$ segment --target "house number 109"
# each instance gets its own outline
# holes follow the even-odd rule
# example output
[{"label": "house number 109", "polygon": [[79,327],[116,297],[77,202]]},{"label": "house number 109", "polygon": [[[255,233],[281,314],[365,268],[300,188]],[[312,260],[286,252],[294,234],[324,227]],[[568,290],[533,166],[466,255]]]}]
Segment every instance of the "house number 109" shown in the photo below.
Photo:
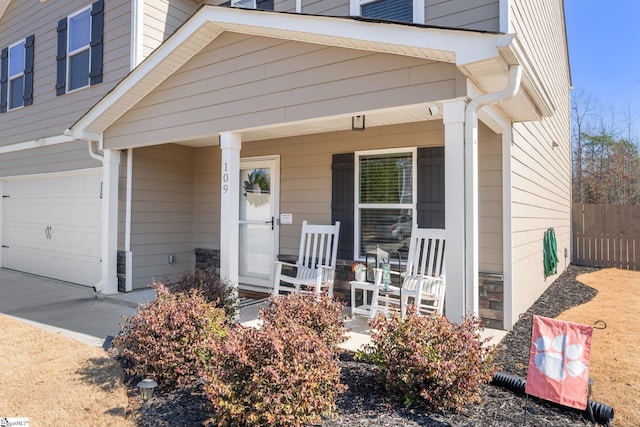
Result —
[{"label": "house number 109", "polygon": [[223,181],[222,189],[224,193],[227,193],[229,188],[228,184],[229,178],[228,167],[228,163],[224,161],[224,171],[222,175],[222,183]]}]

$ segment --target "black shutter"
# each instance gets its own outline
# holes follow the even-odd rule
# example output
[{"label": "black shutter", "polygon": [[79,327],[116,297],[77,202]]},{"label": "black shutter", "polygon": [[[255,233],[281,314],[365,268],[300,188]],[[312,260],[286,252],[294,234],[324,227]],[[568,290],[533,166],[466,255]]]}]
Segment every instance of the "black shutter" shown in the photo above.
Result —
[{"label": "black shutter", "polygon": [[418,149],[417,168],[417,223],[420,228],[445,228],[445,202],[444,147],[426,147]]},{"label": "black shutter", "polygon": [[90,45],[91,46],[90,73],[90,85],[98,84],[102,82],[103,70],[103,42],[104,20],[104,0],[99,0],[93,3],[91,12],[92,18],[92,29]]},{"label": "black shutter", "polygon": [[274,0],[256,0],[256,9],[263,10],[274,10]]},{"label": "black shutter", "polygon": [[0,113],[3,113],[7,111],[8,85],[8,46],[2,49],[0,56],[1,59],[0,64]]},{"label": "black shutter", "polygon": [[23,96],[24,106],[33,105],[33,84],[34,62],[34,35],[31,35],[26,38],[25,47],[25,58],[24,81],[24,92]]},{"label": "black shutter", "polygon": [[355,156],[354,153],[346,153],[342,154],[334,154],[332,162],[332,222],[341,221],[338,249],[338,258],[343,259],[353,259],[354,253],[354,163]]},{"label": "black shutter", "polygon": [[57,72],[56,95],[59,96],[65,94],[66,90],[66,73],[67,41],[67,18],[65,17],[58,22],[57,30],[58,38],[57,54],[56,58],[57,62]]}]

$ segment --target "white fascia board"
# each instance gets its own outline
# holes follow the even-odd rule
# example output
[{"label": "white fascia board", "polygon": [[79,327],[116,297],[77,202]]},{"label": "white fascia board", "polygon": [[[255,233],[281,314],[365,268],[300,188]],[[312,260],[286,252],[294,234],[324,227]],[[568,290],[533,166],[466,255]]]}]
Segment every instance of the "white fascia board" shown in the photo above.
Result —
[{"label": "white fascia board", "polygon": [[65,135],[58,135],[60,136],[45,137],[4,146],[0,146],[0,154],[3,154],[31,149],[63,143],[71,142],[75,140],[75,138]]},{"label": "white fascia board", "polygon": [[73,134],[87,130],[100,134],[123,114],[213,40],[225,31],[355,49],[417,57],[461,65],[499,56],[499,46],[506,43],[503,35],[460,30],[429,28],[406,25],[369,22],[334,17],[288,14],[204,5],[171,36],[71,127]]},{"label": "white fascia board", "polygon": [[383,49],[371,48],[373,50],[400,54],[408,49],[413,49],[418,57],[428,57],[430,51],[438,51],[454,59],[448,62],[454,62],[458,65],[497,57],[499,40],[503,35],[462,30],[432,28],[398,24],[362,21],[342,18],[308,15],[296,15],[225,8],[210,7],[204,10],[210,16],[209,20],[223,30],[240,31],[246,34],[267,34],[274,38],[283,33],[282,38],[302,40],[314,43],[367,49],[367,45],[387,46]]}]

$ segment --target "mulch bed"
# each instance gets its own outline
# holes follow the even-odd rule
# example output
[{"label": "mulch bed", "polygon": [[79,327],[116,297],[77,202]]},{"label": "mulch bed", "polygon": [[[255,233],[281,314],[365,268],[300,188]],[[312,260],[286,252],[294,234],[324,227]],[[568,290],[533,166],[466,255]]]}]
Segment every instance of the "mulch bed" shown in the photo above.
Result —
[{"label": "mulch bed", "polygon": [[[540,426],[561,427],[591,425],[585,414],[564,408],[530,397],[526,397],[493,385],[483,387],[484,403],[477,405],[471,405],[461,413],[445,413],[395,405],[387,398],[383,387],[375,381],[375,366],[354,361],[350,354],[341,354],[342,383],[348,385],[348,390],[339,396],[336,402],[337,414],[334,418],[325,420],[321,425],[325,427],[340,426],[385,426],[389,427],[412,426]],[[574,280],[577,275],[591,272],[597,269],[571,265],[521,318],[500,344],[496,362],[508,373],[525,379],[528,364],[532,318],[534,314],[550,317],[555,317],[563,311],[591,300],[597,291]],[[207,403],[197,385],[171,394],[159,390],[145,407],[137,405],[138,393],[135,379],[129,377],[127,386],[134,413],[140,426],[200,426],[207,417]]]}]

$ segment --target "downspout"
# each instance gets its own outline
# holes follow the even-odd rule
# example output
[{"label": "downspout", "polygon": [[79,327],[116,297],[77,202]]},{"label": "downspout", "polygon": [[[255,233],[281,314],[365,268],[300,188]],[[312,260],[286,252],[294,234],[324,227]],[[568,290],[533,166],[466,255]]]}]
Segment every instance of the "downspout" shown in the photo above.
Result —
[{"label": "downspout", "polygon": [[470,312],[477,316],[479,311],[478,302],[478,275],[479,271],[478,252],[478,182],[477,178],[478,164],[478,135],[477,131],[478,123],[478,111],[481,107],[499,102],[516,95],[520,87],[523,68],[519,65],[510,65],[509,70],[509,81],[506,88],[499,92],[485,94],[472,99],[467,105],[465,111],[464,135],[465,143],[465,230],[466,263],[465,292],[465,312]]},{"label": "downspout", "polygon": [[[98,153],[98,141],[92,140],[88,140],[88,150],[90,157],[101,162],[101,163],[104,168],[104,156]],[[101,280],[93,286],[94,292],[101,293],[102,287],[102,280]],[[101,192],[102,195],[102,189]]]},{"label": "downspout", "polygon": [[[128,292],[132,290],[132,263],[131,240],[132,194],[133,153],[133,149],[129,148],[127,151],[127,173],[126,190],[125,213],[125,245],[126,269],[125,276],[126,278],[125,291]],[[98,141],[88,141],[89,149],[89,156],[102,162],[104,167],[104,156],[98,153]],[[98,293],[101,288],[101,282],[93,287]]]},{"label": "downspout", "polygon": [[94,141],[90,140],[88,142],[89,156],[101,162],[105,161],[104,160],[104,156],[98,153],[98,147],[97,149],[98,141]]}]

